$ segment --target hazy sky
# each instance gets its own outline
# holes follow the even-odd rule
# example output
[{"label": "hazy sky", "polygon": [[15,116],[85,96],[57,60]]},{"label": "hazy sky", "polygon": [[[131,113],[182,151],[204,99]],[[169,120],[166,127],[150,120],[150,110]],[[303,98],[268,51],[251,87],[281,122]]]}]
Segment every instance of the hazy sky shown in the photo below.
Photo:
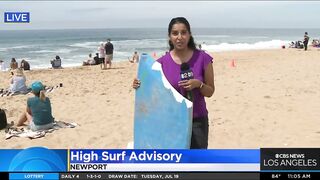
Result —
[{"label": "hazy sky", "polygon": [[[205,1],[201,2],[195,1],[122,1],[118,2],[114,1],[34,1],[24,2],[0,1],[0,29],[59,29],[82,28],[115,28],[130,27],[135,28],[162,27],[166,27],[172,17],[183,16],[187,18],[193,27],[234,28],[320,28],[319,17],[320,19],[320,2],[313,1],[309,2],[301,1],[302,2],[290,1],[292,2],[276,1],[233,1],[211,2]],[[9,12],[11,11],[16,12],[21,11],[30,13],[31,24],[4,24],[4,12]]]}]

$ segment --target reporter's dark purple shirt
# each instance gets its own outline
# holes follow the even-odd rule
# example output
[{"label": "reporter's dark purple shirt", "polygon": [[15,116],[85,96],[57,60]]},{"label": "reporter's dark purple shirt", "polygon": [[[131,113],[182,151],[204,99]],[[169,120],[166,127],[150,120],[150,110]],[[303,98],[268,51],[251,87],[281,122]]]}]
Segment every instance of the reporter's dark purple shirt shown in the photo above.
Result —
[{"label": "reporter's dark purple shirt", "polygon": [[[178,82],[181,81],[180,76],[180,64],[175,63],[170,54],[171,53],[167,53],[167,54],[157,60],[160,64],[161,63],[164,74],[170,83],[179,93],[183,95],[185,94],[185,90],[181,87],[178,86]],[[203,82],[204,80],[204,76],[205,70],[208,65],[208,64],[213,62],[213,58],[205,52],[201,50],[194,50],[194,52],[191,58],[188,62],[189,66],[193,73],[194,79],[197,79]],[[193,100],[193,118],[195,118],[204,117],[208,115],[208,112],[206,108],[206,105],[204,97],[201,93],[199,89],[200,88],[196,88],[192,90],[194,102]]]}]

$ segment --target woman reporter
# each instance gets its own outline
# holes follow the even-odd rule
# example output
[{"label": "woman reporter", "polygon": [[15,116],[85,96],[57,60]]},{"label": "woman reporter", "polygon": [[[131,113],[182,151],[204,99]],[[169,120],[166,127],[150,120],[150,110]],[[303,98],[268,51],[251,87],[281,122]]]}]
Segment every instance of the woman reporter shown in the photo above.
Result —
[{"label": "woman reporter", "polygon": [[[215,91],[214,80],[214,75],[212,63],[213,58],[204,51],[196,49],[196,45],[192,36],[190,25],[186,18],[182,17],[176,17],[171,20],[168,27],[168,34],[170,51],[157,60],[162,66],[164,74],[170,83],[179,93],[183,94],[187,91],[191,91],[193,95],[193,124],[191,142],[191,149],[207,149],[208,145],[208,133],[209,131],[208,114],[204,97],[211,97]],[[187,80],[180,80],[180,68],[182,63],[187,63],[192,71],[194,78]],[[140,87],[141,82],[137,79],[134,79],[132,87],[136,89]]]}]

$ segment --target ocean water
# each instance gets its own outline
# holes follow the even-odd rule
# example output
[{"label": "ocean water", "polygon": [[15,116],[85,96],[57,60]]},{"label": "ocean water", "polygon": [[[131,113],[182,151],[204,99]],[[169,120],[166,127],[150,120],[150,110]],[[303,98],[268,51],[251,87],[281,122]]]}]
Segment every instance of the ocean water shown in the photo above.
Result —
[{"label": "ocean water", "polygon": [[[66,30],[48,30],[0,31],[0,59],[5,61],[7,67],[12,57],[14,57],[20,62],[22,58],[27,60],[31,63],[31,68],[45,68],[50,67],[50,60],[59,55],[62,59],[64,67],[73,66],[80,66],[83,60],[87,59],[89,53],[95,54],[100,43],[105,41],[109,37],[114,45],[114,61],[126,61],[135,51],[153,54],[155,53],[159,56],[165,53],[168,49],[166,28],[142,29],[88,29]],[[202,28],[194,28],[192,33],[197,44],[202,44],[202,48],[208,51],[213,52],[236,50],[265,49],[279,48],[283,45],[286,45],[292,41],[302,40],[305,31],[308,31],[311,40],[314,38],[319,40],[320,34],[320,29],[244,29]]]}]

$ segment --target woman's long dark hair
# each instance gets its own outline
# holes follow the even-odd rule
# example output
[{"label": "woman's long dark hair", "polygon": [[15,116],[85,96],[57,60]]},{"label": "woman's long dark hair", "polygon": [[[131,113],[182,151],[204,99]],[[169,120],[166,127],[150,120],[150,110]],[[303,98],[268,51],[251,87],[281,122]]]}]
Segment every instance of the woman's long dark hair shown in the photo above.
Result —
[{"label": "woman's long dark hair", "polygon": [[[169,37],[172,30],[173,25],[179,23],[181,23],[185,25],[187,29],[190,34],[190,38],[188,43],[188,47],[193,50],[197,49],[196,48],[196,44],[195,44],[193,36],[191,34],[191,30],[190,25],[186,18],[182,17],[175,17],[177,18],[173,18],[170,22],[168,28],[168,35]],[[170,51],[174,49],[174,47],[171,41],[169,39],[168,44],[169,42]]]}]

